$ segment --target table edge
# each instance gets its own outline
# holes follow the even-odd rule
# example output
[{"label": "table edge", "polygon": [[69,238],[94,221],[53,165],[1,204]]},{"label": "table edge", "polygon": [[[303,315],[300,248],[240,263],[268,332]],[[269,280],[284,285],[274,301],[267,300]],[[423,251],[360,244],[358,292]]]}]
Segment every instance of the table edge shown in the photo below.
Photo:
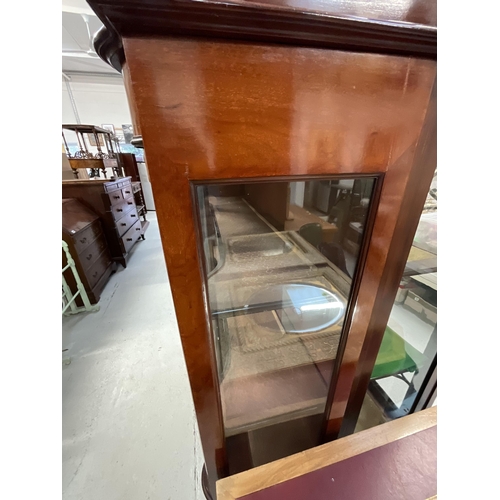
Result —
[{"label": "table edge", "polygon": [[319,446],[249,470],[238,474],[221,479],[216,483],[217,495],[217,500],[235,500],[241,497],[325,467],[417,433],[437,425],[437,407],[433,407],[421,411]]}]

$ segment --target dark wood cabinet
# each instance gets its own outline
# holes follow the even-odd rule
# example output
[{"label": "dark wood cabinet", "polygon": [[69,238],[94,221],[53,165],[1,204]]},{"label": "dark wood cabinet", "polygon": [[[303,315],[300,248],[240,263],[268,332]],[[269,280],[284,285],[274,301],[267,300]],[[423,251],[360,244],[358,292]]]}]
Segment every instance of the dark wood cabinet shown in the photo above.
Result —
[{"label": "dark wood cabinet", "polygon": [[131,153],[117,153],[118,159],[126,177],[130,177],[132,185],[132,189],[139,216],[143,217],[144,221],[146,221],[146,216],[147,212],[138,166],[135,155]]},{"label": "dark wood cabinet", "polygon": [[[71,254],[75,262],[79,276],[86,290],[89,299],[92,304],[99,302],[100,295],[111,274],[115,269],[115,265],[112,261],[99,217],[88,208],[76,199],[62,199],[62,238],[68,245]],[[72,273],[67,273],[66,279],[69,286],[74,293],[78,290]],[[79,306],[83,305],[78,296],[76,302]],[[66,258],[63,252],[63,266],[66,265]]]},{"label": "dark wood cabinet", "polygon": [[130,153],[115,153],[126,177],[130,177],[132,182],[136,182],[140,180],[139,172],[136,159],[134,154]]},{"label": "dark wood cabinet", "polygon": [[144,235],[149,223],[146,219],[141,220],[134,197],[133,185],[129,176],[114,181],[100,180],[62,181],[62,196],[76,198],[83,204],[95,212],[101,219],[104,231],[112,258],[126,267],[132,248]]},{"label": "dark wood cabinet", "polygon": [[[355,1],[249,2],[131,0],[124,4],[92,0],[88,2],[107,27],[96,36],[96,51],[123,75],[137,133],[142,135],[178,322],[206,462],[205,493],[214,495],[217,478],[353,433],[436,165],[436,28],[435,1],[414,1],[399,9],[392,4]],[[335,204],[344,181],[350,181],[348,203]]]}]

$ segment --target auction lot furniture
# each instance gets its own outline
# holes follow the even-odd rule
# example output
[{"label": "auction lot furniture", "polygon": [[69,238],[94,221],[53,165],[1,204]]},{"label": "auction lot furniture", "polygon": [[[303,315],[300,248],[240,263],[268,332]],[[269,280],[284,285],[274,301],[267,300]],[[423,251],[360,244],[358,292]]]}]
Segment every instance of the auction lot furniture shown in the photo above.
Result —
[{"label": "auction lot furniture", "polygon": [[112,181],[101,180],[97,179],[89,180],[62,181],[62,194],[64,198],[75,198],[98,215],[101,221],[112,259],[126,267],[132,249],[140,238],[144,239],[145,232],[149,224],[148,220],[140,220],[138,209],[134,198],[133,187],[129,176]]},{"label": "auction lot furniture", "polygon": [[[205,496],[215,498],[216,480],[353,433],[436,166],[436,2],[414,1],[406,4],[309,0],[300,2],[189,0],[129,0],[117,3],[106,0],[88,0],[105,27],[94,40],[97,53],[123,74],[136,134],[142,136],[175,307],[206,464],[203,480]],[[321,240],[290,225],[290,213],[317,215],[331,206],[332,216],[322,226]],[[363,190],[344,194],[342,180]]]}]

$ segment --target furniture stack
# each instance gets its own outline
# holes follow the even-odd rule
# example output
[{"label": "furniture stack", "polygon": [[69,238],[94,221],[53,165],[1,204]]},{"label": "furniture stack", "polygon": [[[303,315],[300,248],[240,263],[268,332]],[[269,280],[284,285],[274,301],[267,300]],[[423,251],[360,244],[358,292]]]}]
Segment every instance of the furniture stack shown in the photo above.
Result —
[{"label": "furniture stack", "polygon": [[108,244],[112,259],[126,267],[132,249],[140,238],[144,239],[144,234],[150,222],[140,219],[135,200],[131,178],[125,177],[114,181],[98,180],[86,181],[82,180],[62,181],[62,198],[75,198],[92,211],[101,219],[105,236]]},{"label": "furniture stack", "polygon": [[[75,262],[78,273],[91,303],[96,304],[99,300],[103,288],[115,267],[108,250],[107,242],[98,215],[76,199],[62,199],[62,238],[67,244]],[[72,291],[76,293],[77,285],[73,274],[68,273],[67,280],[68,285]],[[75,302],[79,307],[84,305],[79,296]],[[63,268],[66,263],[63,253]]]},{"label": "furniture stack", "polygon": [[117,155],[118,159],[126,177],[130,177],[132,185],[134,198],[136,203],[138,214],[145,222],[147,211],[143,193],[142,183],[136,158],[134,154],[130,153],[118,153]]}]

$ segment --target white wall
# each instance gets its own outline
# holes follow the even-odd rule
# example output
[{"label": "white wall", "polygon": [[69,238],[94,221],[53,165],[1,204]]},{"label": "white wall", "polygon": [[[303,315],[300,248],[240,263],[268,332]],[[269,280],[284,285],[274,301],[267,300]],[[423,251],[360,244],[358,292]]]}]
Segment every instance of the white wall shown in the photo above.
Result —
[{"label": "white wall", "polygon": [[305,182],[292,182],[290,185],[290,203],[297,206],[302,207],[304,206],[305,184]]},{"label": "white wall", "polygon": [[[124,85],[121,76],[114,77],[98,76],[79,76],[71,76],[70,84],[81,123],[93,125],[110,124],[121,127],[122,124],[131,124],[131,117]],[[76,119],[64,80],[62,80],[62,123],[77,123]]]},{"label": "white wall", "polygon": [[[121,76],[117,72],[117,76],[96,76],[70,75],[71,81],[69,82],[81,123],[92,125],[113,124],[115,128],[132,123],[126,92]],[[77,123],[65,81],[63,77],[62,86],[62,123],[72,124]],[[147,170],[142,163],[138,165],[147,209],[151,210],[155,209],[152,192]]]}]

